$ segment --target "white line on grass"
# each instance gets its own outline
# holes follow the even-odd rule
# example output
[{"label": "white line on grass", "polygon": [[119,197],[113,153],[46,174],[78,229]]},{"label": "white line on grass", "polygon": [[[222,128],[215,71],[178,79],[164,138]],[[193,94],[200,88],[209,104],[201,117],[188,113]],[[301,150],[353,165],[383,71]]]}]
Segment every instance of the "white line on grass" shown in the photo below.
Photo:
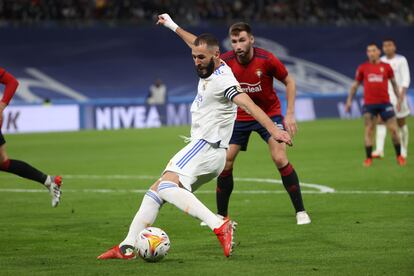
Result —
[{"label": "white line on grass", "polygon": [[[408,195],[414,195],[414,191],[377,191],[345,190],[339,191],[327,186],[319,184],[301,182],[301,186],[311,188],[316,190],[302,190],[302,193],[307,194],[326,194],[330,193],[341,194],[385,194]],[[158,176],[140,175],[63,175],[64,179],[103,180],[156,180]],[[64,189],[64,192],[73,192],[96,193],[144,193],[148,190],[140,189]],[[236,190],[232,193],[239,194],[283,194],[287,192],[281,190]],[[282,184],[282,181],[277,179],[259,178],[235,178],[235,181],[246,182],[270,183],[275,184]],[[45,189],[9,189],[5,188],[0,190],[0,192],[30,193],[47,192]],[[212,194],[216,192],[213,190],[202,190],[195,192],[201,194]],[[0,178],[11,178],[8,176],[3,176]]]},{"label": "white line on grass", "polygon": [[[337,190],[331,193],[327,193],[318,191],[310,191],[302,191],[302,193],[307,194],[361,194],[384,195],[414,195],[414,191],[367,191]],[[63,191],[66,193],[76,193],[80,192],[87,193],[144,193],[148,191],[147,189],[64,189]],[[276,191],[266,190],[234,190],[233,193],[236,194],[284,194],[287,192],[280,190]],[[0,189],[0,193],[45,193],[49,191],[43,189],[11,189],[3,188],[5,189]],[[214,194],[217,192],[214,190],[201,190],[194,193],[201,194]]]}]

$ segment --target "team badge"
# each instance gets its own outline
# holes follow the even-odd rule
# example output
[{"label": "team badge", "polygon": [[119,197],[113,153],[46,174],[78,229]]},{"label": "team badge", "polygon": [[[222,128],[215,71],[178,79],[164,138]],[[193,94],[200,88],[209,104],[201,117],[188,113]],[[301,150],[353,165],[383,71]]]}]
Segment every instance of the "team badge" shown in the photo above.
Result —
[{"label": "team badge", "polygon": [[382,73],[384,72],[384,68],[382,67],[380,67],[381,74]]},{"label": "team badge", "polygon": [[257,69],[256,72],[256,74],[260,79],[262,75],[262,73],[261,69]]}]

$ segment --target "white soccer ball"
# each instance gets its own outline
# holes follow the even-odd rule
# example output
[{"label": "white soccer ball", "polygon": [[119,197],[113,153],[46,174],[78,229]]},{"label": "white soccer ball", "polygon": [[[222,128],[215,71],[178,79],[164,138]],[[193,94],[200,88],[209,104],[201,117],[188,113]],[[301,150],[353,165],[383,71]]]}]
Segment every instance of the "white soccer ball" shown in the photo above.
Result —
[{"label": "white soccer ball", "polygon": [[137,250],[140,257],[149,262],[157,262],[164,258],[167,254],[170,247],[170,241],[168,236],[162,229],[154,227],[148,227],[139,233],[137,244]]}]

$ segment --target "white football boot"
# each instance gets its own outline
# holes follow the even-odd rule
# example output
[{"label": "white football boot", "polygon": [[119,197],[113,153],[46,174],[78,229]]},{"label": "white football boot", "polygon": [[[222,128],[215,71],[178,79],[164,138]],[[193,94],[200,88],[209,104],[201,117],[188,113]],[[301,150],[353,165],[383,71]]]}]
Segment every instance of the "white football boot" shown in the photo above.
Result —
[{"label": "white football boot", "polygon": [[309,216],[306,211],[299,211],[301,212],[297,212],[296,215],[297,225],[311,224],[311,220]]},{"label": "white football boot", "polygon": [[61,193],[62,177],[60,176],[49,176],[50,181],[48,181],[45,185],[49,191],[50,196],[51,194],[52,202],[51,200],[52,207],[57,207],[60,201]]}]

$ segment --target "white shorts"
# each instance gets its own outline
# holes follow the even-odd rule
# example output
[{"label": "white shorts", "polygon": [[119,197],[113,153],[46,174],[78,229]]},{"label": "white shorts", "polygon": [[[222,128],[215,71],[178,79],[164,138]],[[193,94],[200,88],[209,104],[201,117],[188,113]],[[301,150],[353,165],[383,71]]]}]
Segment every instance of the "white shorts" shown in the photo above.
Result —
[{"label": "white shorts", "polygon": [[164,173],[168,171],[177,173],[181,183],[188,191],[195,191],[203,184],[208,182],[218,176],[224,168],[226,159],[226,149],[216,147],[204,140],[193,140],[177,153],[170,161],[164,171]]},{"label": "white shorts", "polygon": [[394,109],[397,119],[404,118],[410,115],[410,110],[407,99],[407,95],[403,100],[401,106],[400,111],[397,110],[397,102],[395,97],[393,97],[391,98],[391,102],[394,107]]}]

